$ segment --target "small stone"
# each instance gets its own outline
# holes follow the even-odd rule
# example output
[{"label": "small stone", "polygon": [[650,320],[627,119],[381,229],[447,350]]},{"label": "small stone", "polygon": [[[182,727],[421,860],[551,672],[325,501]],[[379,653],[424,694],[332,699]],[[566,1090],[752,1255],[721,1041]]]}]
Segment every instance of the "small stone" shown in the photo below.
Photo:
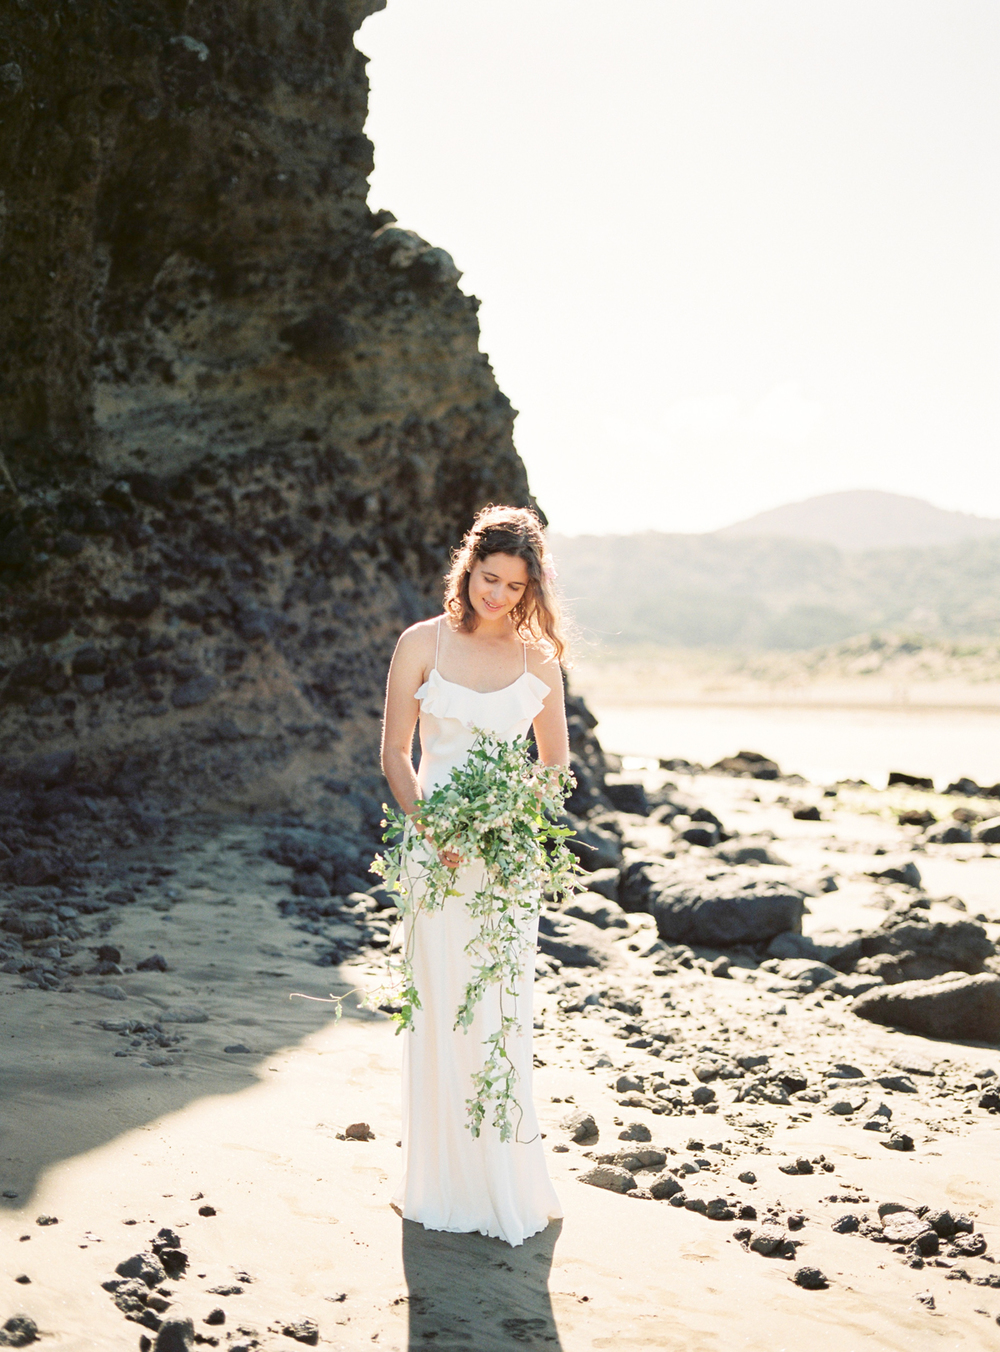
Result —
[{"label": "small stone", "polygon": [[691,1102],[697,1106],[705,1106],[715,1101],[716,1097],[715,1091],[707,1084],[701,1084],[691,1092]]},{"label": "small stone", "polygon": [[883,1089],[906,1093],[917,1093],[917,1087],[907,1075],[899,1074],[885,1074],[877,1077],[877,1082]]},{"label": "small stone", "polygon": [[154,1254],[149,1252],[143,1252],[134,1255],[118,1264],[115,1269],[116,1273],[120,1276],[127,1279],[138,1279],[150,1288],[160,1285],[165,1279],[166,1273]]},{"label": "small stone", "polygon": [[198,1208],[198,1212],[199,1216],[206,1217],[216,1216],[217,1212],[215,1207],[209,1204],[205,1204]]},{"label": "small stone", "polygon": [[713,1198],[707,1203],[706,1214],[709,1219],[727,1221],[735,1219],[735,1213],[725,1198]]},{"label": "small stone", "polygon": [[859,1230],[860,1222],[858,1216],[853,1213],[846,1213],[838,1218],[832,1223],[831,1228],[837,1234],[855,1233]]},{"label": "small stone", "polygon": [[368,1123],[360,1122],[350,1125],[345,1128],[345,1139],[350,1140],[367,1142],[376,1139]]},{"label": "small stone", "polygon": [[571,1139],[576,1143],[580,1144],[599,1139],[599,1131],[596,1121],[592,1114],[581,1109],[578,1109],[562,1120],[560,1126],[562,1130],[570,1133]]},{"label": "small stone", "polygon": [[625,1129],[619,1133],[618,1139],[622,1140],[642,1142],[647,1142],[651,1140],[651,1132],[648,1126],[640,1122],[634,1122],[627,1125]]},{"label": "small stone", "polygon": [[880,1143],[887,1149],[901,1151],[912,1151],[914,1148],[914,1142],[911,1136],[905,1133],[898,1131],[894,1131],[887,1140]]},{"label": "small stone", "polygon": [[6,1320],[0,1329],[0,1346],[15,1347],[24,1347],[36,1341],[38,1337],[38,1327],[34,1320],[26,1314],[15,1314]]},{"label": "small stone", "polygon": [[45,1227],[58,1224],[58,1218],[54,1216],[42,1214],[36,1218],[36,1223],[38,1226]]},{"label": "small stone", "polygon": [[797,1231],[802,1229],[805,1223],[805,1216],[800,1213],[791,1213],[786,1218],[786,1224],[788,1229],[792,1231]]},{"label": "small stone", "polygon": [[660,1200],[669,1200],[683,1191],[682,1186],[676,1178],[668,1172],[663,1172],[654,1179],[649,1185],[649,1190],[654,1198]]},{"label": "small stone", "polygon": [[757,1183],[757,1175],[751,1170],[745,1170],[738,1175],[739,1181],[745,1184],[750,1185]]},{"label": "small stone", "polygon": [[915,1299],[927,1309],[932,1311],[936,1308],[935,1303],[935,1299],[933,1295],[930,1291],[915,1293]]},{"label": "small stone", "polygon": [[803,1266],[794,1272],[793,1279],[796,1285],[806,1290],[826,1289],[829,1283],[822,1271],[817,1268],[809,1266]]},{"label": "small stone", "polygon": [[685,1209],[702,1214],[707,1214],[708,1205],[705,1199],[700,1197],[690,1197],[685,1200],[684,1205]]},{"label": "small stone", "polygon": [[282,1325],[282,1332],[289,1337],[304,1344],[317,1345],[319,1338],[319,1331],[317,1322],[312,1317],[300,1316]]},{"label": "small stone", "polygon": [[19,1284],[28,1285],[26,1284],[31,1284],[31,1278],[26,1274],[20,1274],[13,1279]]},{"label": "small stone", "polygon": [[189,1352],[194,1342],[195,1334],[192,1318],[177,1317],[164,1320],[160,1326],[154,1346],[156,1352]]},{"label": "small stone", "polygon": [[740,1220],[757,1220],[757,1212],[756,1207],[749,1203],[745,1203],[740,1206],[738,1214]]},{"label": "small stone", "polygon": [[614,1165],[598,1165],[593,1168],[578,1175],[578,1181],[597,1187],[619,1193],[626,1193],[637,1187],[635,1178],[629,1171]]},{"label": "small stone", "polygon": [[159,954],[155,953],[140,961],[136,966],[136,971],[154,971],[163,972],[167,971],[167,963],[165,958]]},{"label": "small stone", "polygon": [[925,1221],[909,1211],[898,1211],[886,1215],[883,1220],[883,1235],[892,1244],[911,1244],[926,1232],[934,1233]]},{"label": "small stone", "polygon": [[216,1307],[205,1316],[203,1322],[208,1325],[221,1325],[225,1323],[226,1316],[224,1310],[220,1307]]},{"label": "small stone", "polygon": [[236,1043],[224,1047],[224,1052],[228,1054],[252,1054],[251,1049],[243,1043]]},{"label": "small stone", "polygon": [[752,1233],[749,1242],[750,1251],[766,1256],[771,1254],[785,1243],[786,1237],[784,1230],[778,1226],[765,1225]]}]

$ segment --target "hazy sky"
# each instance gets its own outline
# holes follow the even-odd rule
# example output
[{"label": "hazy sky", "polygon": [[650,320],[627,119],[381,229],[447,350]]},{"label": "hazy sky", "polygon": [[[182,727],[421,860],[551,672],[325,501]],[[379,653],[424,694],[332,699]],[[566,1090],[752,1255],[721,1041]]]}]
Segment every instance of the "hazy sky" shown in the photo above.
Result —
[{"label": "hazy sky", "polygon": [[535,492],[556,530],[567,531],[710,530],[765,508],[825,491],[871,486],[926,497],[939,505],[1000,517],[1000,11],[993,0],[397,0],[364,24],[357,44],[368,54],[376,164],[370,201],[455,256],[467,291],[481,297],[482,346],[519,414],[514,432]]}]

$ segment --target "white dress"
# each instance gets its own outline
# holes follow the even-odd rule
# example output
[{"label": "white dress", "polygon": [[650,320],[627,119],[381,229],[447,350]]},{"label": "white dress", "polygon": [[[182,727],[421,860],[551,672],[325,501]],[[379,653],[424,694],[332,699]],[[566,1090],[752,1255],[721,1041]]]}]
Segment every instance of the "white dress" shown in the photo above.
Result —
[{"label": "white dress", "polygon": [[[473,1096],[472,1075],[483,1068],[485,1038],[499,1028],[500,1008],[496,987],[486,993],[467,1032],[453,1026],[473,966],[464,948],[477,930],[463,899],[481,885],[481,863],[458,868],[454,885],[465,895],[448,899],[440,910],[420,914],[412,934],[412,968],[423,1008],[416,1011],[413,1031],[404,1033],[402,1142],[404,1175],[393,1201],[405,1218],[422,1223],[426,1229],[463,1233],[476,1232],[518,1245],[563,1214],[548,1174],[532,1098],[532,1010],[537,919],[524,923],[525,955],[516,1012],[521,1030],[507,1038],[507,1049],[519,1075],[514,1093],[524,1117],[513,1111],[514,1138],[503,1143],[489,1113],[477,1139],[468,1130],[466,1100]],[[474,726],[489,730],[508,740],[527,731],[551,690],[527,668],[525,652],[525,670],[510,686],[485,694],[443,679],[436,665],[418,691],[421,752],[417,778],[424,797],[449,778],[453,768],[464,761],[475,740]]]}]

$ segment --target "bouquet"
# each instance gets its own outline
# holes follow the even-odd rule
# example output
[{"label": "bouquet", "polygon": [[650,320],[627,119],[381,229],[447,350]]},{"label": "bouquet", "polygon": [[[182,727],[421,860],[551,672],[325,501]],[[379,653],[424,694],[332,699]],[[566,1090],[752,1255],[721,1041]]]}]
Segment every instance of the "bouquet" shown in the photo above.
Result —
[{"label": "bouquet", "polygon": [[473,960],[473,972],[456,1013],[454,1028],[469,1030],[477,1005],[491,985],[500,987],[501,1027],[486,1039],[484,1065],[473,1077],[474,1095],[467,1101],[469,1129],[477,1137],[492,1106],[492,1121],[504,1142],[512,1137],[511,1109],[521,1112],[515,1096],[517,1073],[507,1051],[507,1038],[519,1030],[516,988],[524,970],[524,924],[538,915],[543,897],[564,897],[574,890],[579,867],[565,840],[573,831],[555,822],[573,785],[572,773],[560,766],[541,766],[529,758],[527,737],[518,737],[508,742],[478,728],[476,740],[465,762],[453,770],[449,780],[416,805],[412,818],[386,808],[384,841],[395,841],[370,868],[394,891],[398,911],[411,920],[408,942],[403,947],[396,976],[395,1018],[401,1031],[414,1028],[414,1012],[422,1006],[411,963],[413,931],[421,913],[440,909],[449,897],[458,896],[454,871],[441,861],[439,851],[455,850],[465,863],[482,862],[483,884],[466,903],[479,925],[467,948]]}]

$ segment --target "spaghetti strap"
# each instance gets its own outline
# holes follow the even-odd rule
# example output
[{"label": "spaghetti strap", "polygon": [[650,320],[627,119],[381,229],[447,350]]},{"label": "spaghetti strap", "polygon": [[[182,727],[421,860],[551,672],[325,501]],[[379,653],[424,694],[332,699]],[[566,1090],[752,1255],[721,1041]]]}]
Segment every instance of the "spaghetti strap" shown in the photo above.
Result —
[{"label": "spaghetti strap", "polygon": [[522,644],[524,656],[524,669],[523,674],[527,673],[527,647],[526,643],[522,640]]},{"label": "spaghetti strap", "polygon": [[441,621],[443,616],[438,618],[436,629],[436,643],[434,669],[437,670],[438,664],[441,629]]}]

